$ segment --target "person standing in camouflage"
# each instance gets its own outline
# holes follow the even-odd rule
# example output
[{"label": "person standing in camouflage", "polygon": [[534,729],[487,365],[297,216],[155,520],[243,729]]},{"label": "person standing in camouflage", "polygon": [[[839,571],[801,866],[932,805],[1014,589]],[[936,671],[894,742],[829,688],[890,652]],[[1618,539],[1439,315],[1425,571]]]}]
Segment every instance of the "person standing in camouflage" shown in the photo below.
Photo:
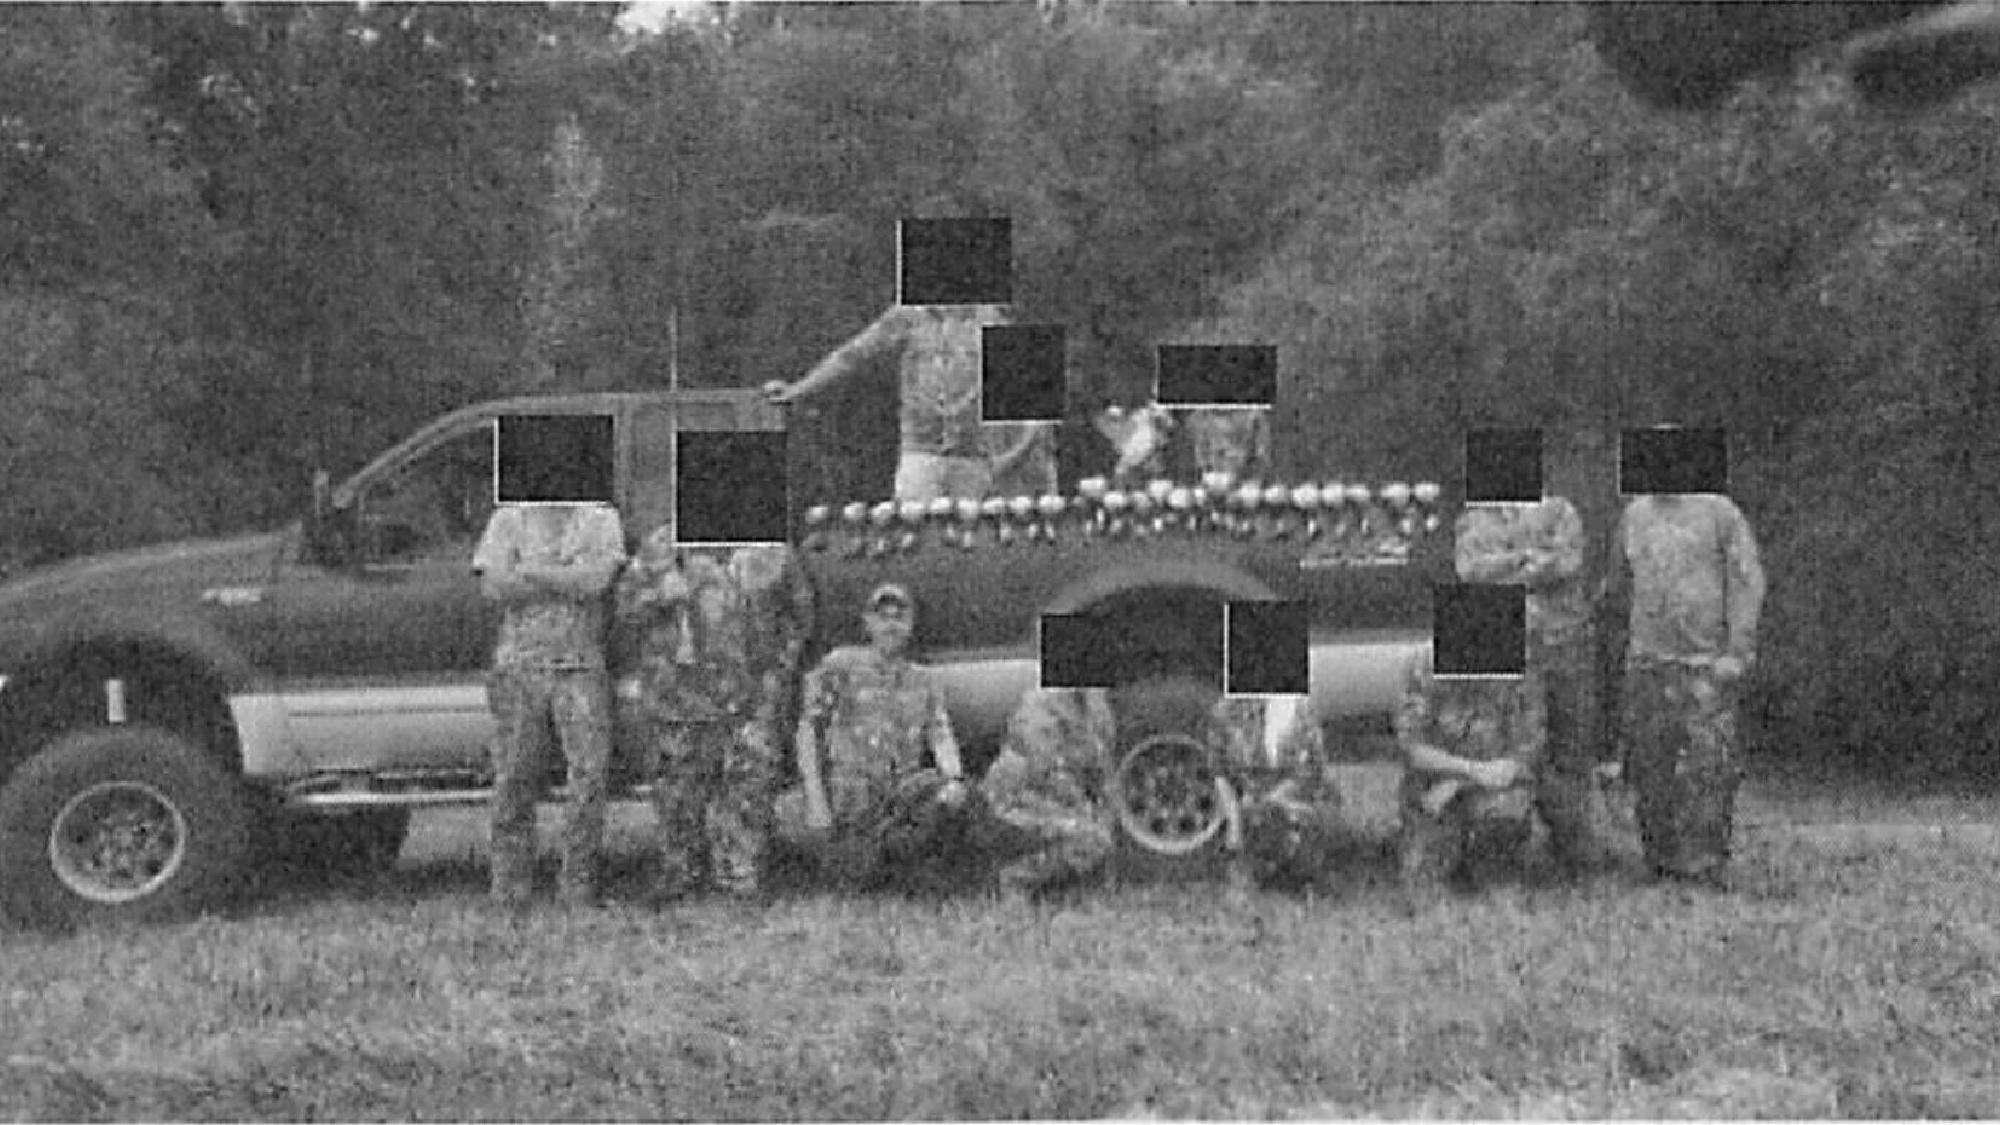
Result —
[{"label": "person standing in camouflage", "polygon": [[1106,800],[1104,786],[1116,744],[1115,719],[1106,689],[1034,689],[1024,693],[1009,723],[1000,754],[986,774],[981,788],[993,818],[1027,840],[1025,854],[1010,857],[996,872],[1001,892],[1011,898],[1027,898],[1056,884],[1101,873],[1115,850],[1115,822]]},{"label": "person standing in camouflage", "polygon": [[1423,892],[1446,880],[1464,881],[1477,863],[1503,855],[1516,857],[1532,836],[1533,799],[1529,788],[1544,752],[1543,694],[1533,675],[1503,679],[1440,679],[1435,675],[1432,650],[1427,647],[1411,659],[1394,721],[1396,738],[1406,766],[1400,790],[1399,870],[1405,890]]},{"label": "person standing in camouflage", "polygon": [[1230,835],[1230,883],[1241,889],[1280,879],[1311,881],[1322,875],[1334,841],[1338,838],[1343,801],[1329,773],[1324,737],[1318,714],[1306,698],[1284,696],[1267,698],[1226,697],[1219,701],[1210,719],[1207,741],[1216,749],[1238,795],[1240,824]]},{"label": "person standing in camouflage", "polygon": [[1455,540],[1457,574],[1465,582],[1525,585],[1526,589],[1527,667],[1542,685],[1547,753],[1535,784],[1537,810],[1549,830],[1552,855],[1565,875],[1581,875],[1598,867],[1605,857],[1593,820],[1594,775],[1600,757],[1591,592],[1584,576],[1585,534],[1580,515],[1568,499],[1551,496],[1533,504],[1476,504],[1460,514]]},{"label": "person standing in camouflage", "polygon": [[837,647],[806,677],[797,746],[804,820],[823,862],[843,885],[872,889],[939,850],[955,829],[962,829],[966,790],[958,748],[940,688],[925,669],[910,662],[905,655],[914,623],[915,606],[906,588],[885,583],[870,594],[862,614],[870,645]]},{"label": "person standing in camouflage", "polygon": [[491,891],[502,905],[520,906],[531,893],[535,847],[535,805],[544,778],[541,772],[552,733],[568,761],[568,807],[561,845],[560,898],[567,905],[587,905],[594,900],[611,750],[611,706],[604,651],[604,596],[625,557],[623,529],[616,510],[608,506],[502,506],[492,515],[472,558],[484,595],[505,605],[487,694],[498,725],[491,825]]},{"label": "person standing in camouflage", "polygon": [[772,830],[773,793],[789,697],[811,625],[812,591],[791,549],[783,544],[737,547],[724,554],[679,549],[671,525],[650,533],[618,587],[620,625],[637,633],[635,667],[620,682],[620,695],[634,708],[641,737],[652,751],[651,784],[661,846],[655,900],[672,902],[707,882],[729,894],[745,898],[761,894],[763,862]]},{"label": "person standing in camouflage", "polygon": [[1755,658],[1755,633],[1766,585],[1753,536],[1744,515],[1726,495],[1642,495],[1629,500],[1615,535],[1606,591],[1607,620],[1621,631],[1625,664],[1620,696],[1626,774],[1633,787],[1642,846],[1656,877],[1723,884],[1729,859],[1735,795],[1741,781],[1736,714],[1738,684]]}]

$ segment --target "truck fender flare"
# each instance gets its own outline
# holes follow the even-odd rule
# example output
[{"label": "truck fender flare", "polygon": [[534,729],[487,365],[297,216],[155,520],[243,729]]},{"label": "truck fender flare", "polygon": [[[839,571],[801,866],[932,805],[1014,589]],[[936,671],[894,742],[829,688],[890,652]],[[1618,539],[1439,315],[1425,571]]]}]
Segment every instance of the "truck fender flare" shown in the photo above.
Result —
[{"label": "truck fender flare", "polygon": [[1236,567],[1207,562],[1164,562],[1113,567],[1098,571],[1063,589],[1044,610],[1050,614],[1076,613],[1122,596],[1172,590],[1195,590],[1214,594],[1227,601],[1273,601],[1279,599],[1269,586]]}]

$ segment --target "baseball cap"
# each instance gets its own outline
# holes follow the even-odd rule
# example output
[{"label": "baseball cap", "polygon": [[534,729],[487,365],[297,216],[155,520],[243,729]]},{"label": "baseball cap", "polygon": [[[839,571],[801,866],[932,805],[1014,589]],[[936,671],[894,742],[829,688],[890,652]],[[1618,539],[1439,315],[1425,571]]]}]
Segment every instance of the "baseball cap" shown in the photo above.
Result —
[{"label": "baseball cap", "polygon": [[875,588],[870,594],[865,604],[867,611],[874,612],[888,604],[898,605],[906,611],[914,610],[914,602],[907,589],[899,583],[885,583]]}]

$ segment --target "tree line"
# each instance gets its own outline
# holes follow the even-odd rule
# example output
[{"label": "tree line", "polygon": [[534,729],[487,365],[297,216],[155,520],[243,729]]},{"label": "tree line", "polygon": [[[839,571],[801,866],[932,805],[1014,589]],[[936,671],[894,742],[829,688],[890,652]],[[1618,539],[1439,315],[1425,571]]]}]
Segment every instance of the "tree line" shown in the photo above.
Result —
[{"label": "tree line", "polygon": [[[1039,3],[706,6],[641,35],[602,5],[283,5],[9,6],[0,17],[0,317],[11,345],[0,361],[0,563],[15,566],[148,540],[271,524],[297,514],[313,467],[343,473],[436,413],[515,391],[749,385],[797,374],[890,302],[894,220],[946,190],[1013,217],[1021,314],[1068,324],[1080,379],[1106,394],[1143,383],[1157,342],[1270,342],[1281,350],[1278,456],[1290,475],[1448,478],[1464,427],[1538,424],[1550,435],[1550,486],[1577,499],[1601,544],[1616,510],[1609,434],[1666,419],[1730,429],[1734,491],[1761,534],[1772,584],[1753,705],[1767,747],[1960,771],[1987,768],[2000,598],[1993,591],[1997,286],[1996,95],[1982,90],[1921,118],[1869,112],[1838,77],[1814,66],[1748,84],[1712,114],[1674,115],[1640,106],[1606,73],[1578,8],[1558,6]],[[884,487],[893,429],[890,372],[831,398],[811,424],[818,479],[856,497]]]}]

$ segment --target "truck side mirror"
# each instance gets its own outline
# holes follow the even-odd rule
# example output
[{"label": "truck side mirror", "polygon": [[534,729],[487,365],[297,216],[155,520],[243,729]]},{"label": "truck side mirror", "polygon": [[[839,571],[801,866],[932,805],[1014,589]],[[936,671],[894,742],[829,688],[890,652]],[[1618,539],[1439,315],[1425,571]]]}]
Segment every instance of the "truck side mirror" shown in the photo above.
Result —
[{"label": "truck side mirror", "polygon": [[329,474],[324,469],[313,472],[311,509],[306,522],[306,545],[313,558],[328,565],[340,565],[348,559],[350,539],[346,526],[347,511],[334,507]]}]

